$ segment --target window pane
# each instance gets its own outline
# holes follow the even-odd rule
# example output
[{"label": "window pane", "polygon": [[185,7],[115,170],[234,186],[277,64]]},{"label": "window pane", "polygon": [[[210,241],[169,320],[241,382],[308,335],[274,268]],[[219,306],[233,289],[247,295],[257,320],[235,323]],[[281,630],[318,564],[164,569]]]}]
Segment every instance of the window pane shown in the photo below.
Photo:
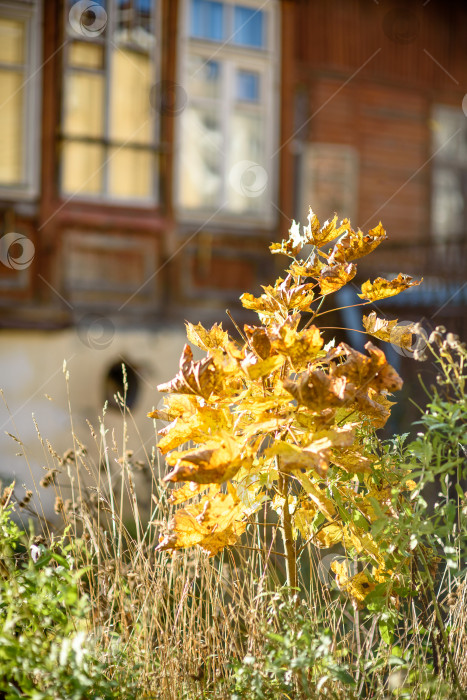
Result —
[{"label": "window pane", "polygon": [[245,101],[258,102],[260,97],[260,77],[258,73],[240,70],[237,72],[236,91],[236,96],[237,100]]},{"label": "window pane", "polygon": [[[232,165],[229,181],[229,208],[238,213],[251,211],[255,212],[262,209],[267,195],[268,176],[264,161],[264,120],[258,115],[245,114],[238,112],[233,116],[232,133],[230,141],[230,161]],[[235,164],[242,164],[240,171]],[[247,162],[252,164],[247,166]]]},{"label": "window pane", "polygon": [[65,116],[64,127],[66,135],[96,137],[101,136],[103,132],[104,82],[103,76],[94,74],[73,72],[68,74],[65,85]]},{"label": "window pane", "polygon": [[221,65],[216,61],[208,60],[198,56],[190,55],[188,61],[188,92],[191,97],[206,97],[215,98],[220,96]]},{"label": "window pane", "polygon": [[109,194],[115,197],[133,199],[150,199],[153,195],[153,179],[152,175],[154,168],[153,155],[149,152],[143,150],[127,148],[111,149],[109,156]]},{"label": "window pane", "polygon": [[192,37],[221,41],[224,35],[223,29],[224,21],[224,9],[222,3],[211,0],[191,0],[191,12],[190,31]]},{"label": "window pane", "polygon": [[129,141],[135,143],[150,143],[153,139],[153,116],[149,98],[151,86],[151,65],[149,57],[132,51],[120,49],[114,52],[111,88],[110,118],[111,122],[110,138],[123,142]]},{"label": "window pane", "polygon": [[193,107],[185,110],[183,114],[183,122],[182,147],[180,153],[181,203],[188,208],[198,208],[218,206],[220,203],[222,183],[222,136],[220,120],[213,111]]},{"label": "window pane", "polygon": [[114,37],[115,42],[119,44],[128,44],[140,46],[143,50],[150,50],[154,44],[153,15],[152,11],[153,5],[153,0],[118,0],[116,15],[116,29]]},{"label": "window pane", "polygon": [[433,198],[432,202],[433,224],[433,228],[435,236],[440,239],[448,238],[454,236],[461,236],[464,232],[464,200],[461,183],[459,176],[455,171],[445,168],[437,168],[433,172]]},{"label": "window pane", "polygon": [[433,135],[433,150],[436,154],[436,158],[465,162],[467,159],[466,119],[462,109],[451,107],[439,107],[434,109],[432,125]]},{"label": "window pane", "polygon": [[20,21],[12,20],[4,18],[0,18],[0,63],[13,64],[20,64],[24,62],[25,29],[24,24]]},{"label": "window pane", "polygon": [[234,9],[234,34],[233,39],[234,43],[257,48],[261,48],[265,45],[264,34],[264,14],[262,11],[237,5]]},{"label": "window pane", "polygon": [[63,188],[66,192],[76,194],[101,194],[103,187],[103,173],[104,151],[100,145],[88,144],[77,142],[64,143],[63,150],[63,172],[62,176]]},{"label": "window pane", "polygon": [[21,72],[6,70],[0,70],[0,92],[2,104],[0,111],[0,183],[9,185],[21,182],[23,178],[23,170],[22,166],[23,148],[22,128],[23,120],[23,104],[24,90],[21,89],[24,83],[24,76]]},{"label": "window pane", "polygon": [[70,45],[69,52],[69,62],[70,66],[81,68],[102,69],[104,68],[104,47],[96,43],[74,42]]}]

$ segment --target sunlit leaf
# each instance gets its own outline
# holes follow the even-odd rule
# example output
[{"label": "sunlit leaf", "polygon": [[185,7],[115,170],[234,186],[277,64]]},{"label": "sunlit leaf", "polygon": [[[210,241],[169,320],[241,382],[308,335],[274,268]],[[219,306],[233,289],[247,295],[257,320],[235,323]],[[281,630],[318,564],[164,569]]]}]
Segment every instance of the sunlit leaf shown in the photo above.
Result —
[{"label": "sunlit leaf", "polygon": [[351,263],[336,263],[334,264],[325,266],[321,271],[319,278],[320,291],[322,295],[327,295],[338,290],[347,284],[355,276],[357,269],[355,265]]},{"label": "sunlit leaf", "polygon": [[343,219],[338,227],[337,224],[338,217],[335,215],[332,220],[326,220],[321,228],[320,223],[311,208],[310,208],[308,216],[308,225],[305,229],[305,231],[307,242],[312,244],[319,248],[330,242],[339,236],[350,227],[350,223],[348,219]]},{"label": "sunlit leaf", "polygon": [[244,327],[244,331],[250,346],[253,350],[261,359],[265,359],[269,357],[271,353],[271,342],[265,328],[246,325]]},{"label": "sunlit leaf", "polygon": [[222,329],[222,324],[214,324],[209,331],[203,327],[200,322],[196,326],[188,322],[186,324],[188,340],[195,345],[200,348],[207,351],[214,348],[224,348],[229,341],[228,333]]},{"label": "sunlit leaf", "polygon": [[306,540],[310,538],[314,531],[313,522],[318,511],[314,505],[310,503],[306,503],[302,507],[295,509],[293,516],[293,525],[295,529],[299,531],[302,537]]},{"label": "sunlit leaf", "polygon": [[371,472],[371,467],[374,461],[374,460],[364,455],[361,451],[354,449],[346,449],[342,450],[334,450],[332,454],[331,461],[337,466],[352,474],[365,473]]},{"label": "sunlit leaf", "polygon": [[391,392],[398,390],[402,387],[402,380],[393,367],[389,364],[383,351],[378,348],[370,341],[364,346],[370,356],[366,356],[344,343],[340,344],[347,356],[346,361],[336,367],[332,374],[336,377],[345,377],[349,383],[360,390],[365,390],[372,388],[379,392],[383,390]]},{"label": "sunlit leaf", "polygon": [[169,533],[161,538],[156,551],[179,549],[198,545],[211,556],[215,555],[226,546],[235,544],[239,536],[245,530],[246,524],[242,519],[244,507],[231,486],[227,494],[217,491],[206,496],[198,504],[190,505],[185,508],[177,510],[169,526]]},{"label": "sunlit leaf", "polygon": [[198,484],[194,482],[190,482],[185,484],[180,488],[172,490],[169,499],[170,504],[177,505],[191,499],[205,491],[210,486],[206,484]]},{"label": "sunlit leaf", "polygon": [[342,541],[344,534],[343,527],[339,524],[329,524],[319,530],[313,537],[312,541],[318,548],[328,548],[333,546]]},{"label": "sunlit leaf", "polygon": [[296,277],[300,277],[301,276],[318,278],[322,270],[325,266],[316,251],[313,251],[305,261],[292,263],[288,270],[289,273]]},{"label": "sunlit leaf", "polygon": [[354,390],[348,391],[348,381],[346,377],[331,377],[322,370],[311,370],[303,373],[297,380],[284,379],[283,384],[284,388],[301,404],[306,406],[316,413],[328,408],[340,407],[344,402],[348,401],[354,396]]},{"label": "sunlit leaf", "polygon": [[353,576],[349,576],[349,564],[345,561],[334,560],[331,564],[331,569],[336,575],[336,581],[340,589],[346,592],[349,596],[356,609],[360,609],[364,607],[364,601],[367,595],[374,590],[376,584],[369,579],[365,572],[360,572]]},{"label": "sunlit leaf", "polygon": [[404,324],[398,325],[398,320],[389,320],[376,317],[376,312],[372,311],[368,316],[363,315],[363,325],[367,333],[384,341],[389,342],[400,347],[408,349],[412,348],[412,333],[415,332],[415,324]]},{"label": "sunlit leaf", "polygon": [[208,357],[196,362],[193,361],[193,355],[189,345],[185,345],[180,362],[180,371],[172,381],[158,385],[157,389],[161,392],[172,392],[186,394],[193,394],[198,395],[206,399],[222,385],[222,374],[216,367],[212,358]]},{"label": "sunlit leaf", "polygon": [[313,469],[321,475],[325,473],[328,466],[330,453],[331,442],[326,437],[313,443],[305,449],[297,445],[283,441],[279,441],[265,451],[265,456],[270,457],[275,456],[279,458],[279,469],[283,471],[302,469]]},{"label": "sunlit leaf", "polygon": [[254,355],[250,355],[241,363],[243,368],[248,375],[250,379],[257,379],[269,375],[281,367],[284,363],[284,358],[278,355],[273,356],[263,360],[258,360]]},{"label": "sunlit leaf", "polygon": [[349,262],[367,255],[371,252],[387,237],[384,229],[380,222],[376,227],[370,230],[366,236],[361,230],[354,231],[350,228],[335,245],[330,255],[329,261],[342,263]]},{"label": "sunlit leaf", "polygon": [[237,473],[241,466],[245,467],[251,463],[251,458],[240,444],[227,434],[205,441],[203,448],[192,450],[174,451],[169,454],[166,460],[169,466],[174,466],[173,470],[164,477],[164,481],[174,482],[185,481],[190,481],[198,483],[221,483],[230,479]]},{"label": "sunlit leaf", "polygon": [[420,285],[423,280],[415,280],[410,276],[399,272],[397,277],[390,281],[383,278],[379,277],[372,282],[369,280],[362,284],[360,298],[372,301],[376,301],[396,295],[408,288]]},{"label": "sunlit leaf", "polygon": [[275,333],[271,335],[273,349],[278,352],[289,357],[295,370],[299,370],[306,366],[308,362],[316,358],[323,346],[324,342],[318,328],[313,326],[301,331],[297,331],[285,323]]}]

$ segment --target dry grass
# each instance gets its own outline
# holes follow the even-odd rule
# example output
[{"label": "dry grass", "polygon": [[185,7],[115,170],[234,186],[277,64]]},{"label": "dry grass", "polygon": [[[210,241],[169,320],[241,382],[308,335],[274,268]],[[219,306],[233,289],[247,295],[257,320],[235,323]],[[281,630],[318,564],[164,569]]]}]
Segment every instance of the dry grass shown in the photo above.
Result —
[{"label": "dry grass", "polygon": [[[148,452],[140,445],[143,458],[137,461],[127,446],[127,425],[133,419],[125,404],[125,397],[120,397],[123,427],[121,445],[105,430],[105,414],[97,429],[88,424],[90,449],[85,448],[74,430],[71,418],[71,449],[61,456],[38,431],[46,465],[41,485],[35,484],[36,495],[17,494],[18,512],[26,530],[28,517],[34,515],[38,523],[36,530],[47,542],[65,533],[76,546],[76,561],[89,569],[81,584],[93,604],[88,627],[99,647],[110,678],[120,657],[138,677],[142,697],[170,700],[181,698],[231,698],[233,667],[248,655],[255,658],[259,672],[267,651],[265,631],[283,634],[284,618],[280,613],[283,598],[273,596],[284,584],[285,572],[277,523],[265,523],[262,512],[254,517],[239,547],[226,549],[221,557],[209,558],[198,549],[174,553],[155,552],[158,538],[172,512],[166,488],[160,484],[161,465],[156,449]],[[355,682],[353,689],[332,679],[322,681],[320,689],[304,692],[298,681],[293,695],[278,694],[264,697],[386,698],[391,697],[435,698],[460,697],[447,674],[441,641],[436,635],[432,603],[410,602],[396,635],[397,650],[382,641],[378,626],[379,614],[367,616],[353,609],[328,578],[318,551],[308,545],[301,554],[300,620],[318,635],[330,629],[332,643],[330,652],[338,666],[347,665]],[[457,581],[447,571],[437,583],[437,593],[462,687],[467,688],[467,662],[465,656],[467,621],[467,590],[463,579]],[[51,523],[40,503],[43,487],[55,492],[56,519]],[[393,659],[406,658],[400,669]],[[316,669],[309,668],[310,679]]]}]

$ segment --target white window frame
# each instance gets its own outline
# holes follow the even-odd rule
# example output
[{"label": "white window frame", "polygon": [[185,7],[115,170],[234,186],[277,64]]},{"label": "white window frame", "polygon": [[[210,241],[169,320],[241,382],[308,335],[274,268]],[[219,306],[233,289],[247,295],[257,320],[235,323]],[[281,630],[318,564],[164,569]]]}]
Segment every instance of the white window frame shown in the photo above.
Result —
[{"label": "white window frame", "polygon": [[42,44],[41,30],[42,0],[16,0],[16,2],[0,2],[0,15],[8,19],[24,21],[25,25],[25,78],[22,88],[25,98],[23,103],[22,126],[23,141],[22,168],[24,179],[22,184],[10,185],[0,183],[0,201],[21,200],[30,200],[38,197],[40,188],[40,146],[42,134],[42,123],[40,109],[42,92],[41,90],[42,72],[41,56]]},{"label": "white window frame", "polygon": [[[268,174],[267,201],[264,211],[256,213],[239,213],[222,208],[216,213],[221,203],[202,209],[186,208],[181,200],[181,173],[183,168],[182,147],[182,115],[177,118],[175,133],[174,191],[175,205],[180,222],[211,223],[247,227],[254,225],[272,229],[277,221],[277,209],[274,205],[277,200],[278,190],[279,153],[280,57],[280,8],[277,0],[220,0],[226,6],[240,5],[264,12],[266,39],[266,48],[261,49],[232,43],[190,37],[190,0],[182,0],[178,44],[177,80],[182,87],[187,84],[189,52],[220,62],[226,61],[227,73],[221,85],[222,97],[221,127],[224,143],[228,140],[229,113],[235,102],[234,93],[234,67],[259,73],[262,77],[260,88],[260,102],[264,118],[265,142],[265,162],[264,167]],[[222,173],[224,194],[228,175],[229,165],[226,154]],[[203,98],[195,98],[196,104],[202,104]]]},{"label": "white window frame", "polygon": [[[152,145],[146,148],[153,151],[155,164],[154,168],[152,194],[147,199],[130,197],[125,198],[112,195],[107,192],[96,194],[81,192],[73,193],[63,189],[62,185],[63,173],[63,155],[60,156],[58,185],[61,198],[67,201],[72,201],[147,209],[153,209],[160,204],[159,190],[160,182],[160,150],[161,146],[160,119],[155,103],[152,107],[154,114],[153,137]],[[70,45],[74,40],[93,43],[99,40],[104,47],[105,60],[108,68],[101,71],[104,76],[105,85],[104,89],[105,93],[104,136],[100,139],[96,138],[96,143],[100,143],[107,149],[106,144],[110,141],[109,132],[109,100],[113,63],[110,59],[111,50],[110,46],[111,40],[103,36],[96,39],[87,39],[83,36],[74,36],[67,31],[68,13],[68,1],[65,6],[64,18],[66,42],[64,48],[64,54],[61,79],[63,85],[68,71],[72,70],[68,65],[68,51]],[[152,6],[154,10],[154,25],[157,29],[155,37],[156,43],[153,55],[153,71],[152,86],[156,85],[160,79],[162,33],[161,16],[161,8],[162,0],[152,0]],[[67,137],[64,131],[65,111],[65,89],[63,89],[60,113],[60,144],[73,141],[80,142],[79,138]],[[108,22],[106,30],[113,34],[115,21],[115,5],[108,15]],[[104,177],[104,184],[107,189],[107,165],[110,159],[106,154],[103,161]],[[108,0],[109,3],[116,3],[116,0]],[[150,105],[150,97],[148,93],[148,105]]]}]

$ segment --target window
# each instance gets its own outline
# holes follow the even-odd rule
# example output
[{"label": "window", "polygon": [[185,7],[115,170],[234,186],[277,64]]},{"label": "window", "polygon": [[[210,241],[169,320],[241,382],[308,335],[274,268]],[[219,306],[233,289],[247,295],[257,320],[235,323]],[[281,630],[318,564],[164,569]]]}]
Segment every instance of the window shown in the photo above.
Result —
[{"label": "window", "polygon": [[467,229],[467,126],[466,116],[461,108],[445,106],[438,106],[434,108],[432,124],[433,142],[432,190],[432,228],[434,237],[439,241],[458,240],[465,237]]},{"label": "window", "polygon": [[69,10],[65,17],[68,39],[65,49],[65,63],[63,100],[61,189],[64,195],[136,203],[155,203],[157,187],[157,111],[151,103],[151,91],[156,82],[156,0],[68,0]]},{"label": "window", "polygon": [[178,205],[190,216],[198,214],[236,215],[264,221],[273,219],[272,202],[275,177],[273,158],[276,143],[277,111],[275,96],[276,63],[278,56],[278,42],[275,35],[276,2],[240,1],[231,0],[185,0],[185,34],[183,38],[180,81],[188,94],[188,103],[179,120],[178,192]]},{"label": "window", "polygon": [[39,61],[39,48],[38,43],[39,31],[38,4],[33,2],[0,2],[0,198],[25,197],[37,195],[38,183],[38,141],[39,137],[38,120],[39,111],[38,106],[40,77],[37,76]]}]

